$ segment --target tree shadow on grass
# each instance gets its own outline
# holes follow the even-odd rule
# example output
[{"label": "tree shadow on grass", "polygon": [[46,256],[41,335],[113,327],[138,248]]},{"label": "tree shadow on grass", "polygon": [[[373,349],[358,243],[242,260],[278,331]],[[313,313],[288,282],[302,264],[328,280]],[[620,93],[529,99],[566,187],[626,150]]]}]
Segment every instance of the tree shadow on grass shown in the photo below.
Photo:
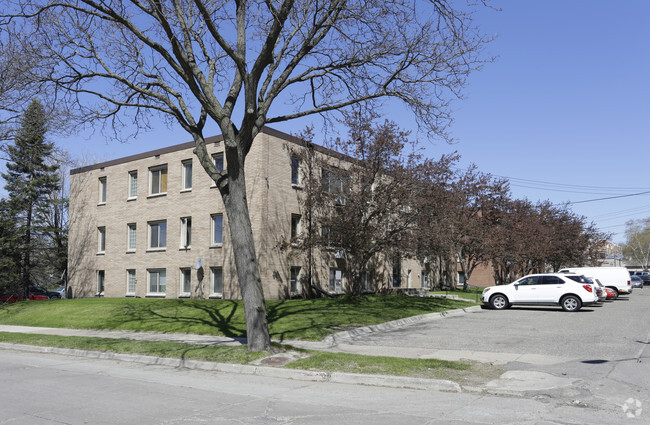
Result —
[{"label": "tree shadow on grass", "polygon": [[110,320],[106,324],[106,328],[115,329],[143,331],[174,332],[215,335],[221,335],[231,337],[245,337],[246,335],[241,302],[233,300],[152,300],[153,302],[145,302],[150,300],[143,302],[128,303],[120,306],[119,311],[114,312]]},{"label": "tree shadow on grass", "polygon": [[354,328],[382,323],[403,318],[461,307],[466,304],[454,302],[440,298],[424,298],[389,295],[372,295],[374,296],[341,297],[334,299],[293,300],[269,301],[267,305],[267,314],[271,337],[278,340],[294,339],[320,340],[333,333]]}]

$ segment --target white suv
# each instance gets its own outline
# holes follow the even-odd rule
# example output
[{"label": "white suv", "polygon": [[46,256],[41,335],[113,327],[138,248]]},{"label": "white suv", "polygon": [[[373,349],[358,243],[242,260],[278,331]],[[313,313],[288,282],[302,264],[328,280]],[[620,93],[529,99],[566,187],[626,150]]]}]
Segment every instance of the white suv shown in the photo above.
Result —
[{"label": "white suv", "polygon": [[535,274],[529,275],[509,284],[488,287],[483,290],[482,297],[483,304],[495,309],[504,309],[516,304],[527,305],[559,305],[566,311],[578,311],[582,306],[590,305],[597,302],[598,298],[591,284],[580,283],[570,279],[568,274],[550,273],[548,274]]}]

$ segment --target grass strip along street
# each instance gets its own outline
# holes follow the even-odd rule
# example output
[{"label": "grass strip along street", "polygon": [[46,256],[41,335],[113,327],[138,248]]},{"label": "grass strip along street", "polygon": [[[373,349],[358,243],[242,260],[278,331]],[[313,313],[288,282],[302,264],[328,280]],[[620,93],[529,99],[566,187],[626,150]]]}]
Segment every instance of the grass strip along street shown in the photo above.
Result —
[{"label": "grass strip along street", "polygon": [[[241,301],[221,300],[151,300],[143,299],[105,298],[35,302],[32,301],[0,306],[0,324],[12,325],[85,329],[124,330],[163,332],[179,332],[236,337],[246,336]],[[317,340],[341,330],[376,324],[411,316],[471,306],[468,302],[435,298],[417,298],[401,296],[373,296],[368,297],[309,300],[268,301],[270,333],[275,340],[292,339]],[[245,346],[219,346],[158,341],[138,341],[126,339],[26,334],[0,332],[0,342],[122,353],[244,364],[256,361],[270,353],[249,353]],[[433,359],[408,359],[298,350],[274,342],[274,353],[290,350],[306,353],[306,357],[292,362],[285,366],[296,369],[391,375],[441,379],[461,380],[475,372],[477,366],[469,362],[444,361]]]}]

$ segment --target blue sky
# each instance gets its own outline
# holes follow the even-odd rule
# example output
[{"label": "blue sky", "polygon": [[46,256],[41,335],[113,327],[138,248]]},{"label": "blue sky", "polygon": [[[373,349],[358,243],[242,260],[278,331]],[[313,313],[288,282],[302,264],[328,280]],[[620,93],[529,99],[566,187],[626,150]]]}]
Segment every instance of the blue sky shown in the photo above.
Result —
[{"label": "blue sky", "polygon": [[[464,100],[454,102],[455,120],[451,132],[457,143],[449,145],[441,141],[423,142],[428,154],[433,157],[456,150],[462,155],[461,166],[476,163],[481,171],[510,178],[514,197],[556,202],[581,202],[571,205],[572,210],[597,224],[601,230],[614,233],[613,240],[622,243],[625,220],[650,217],[650,194],[589,202],[584,201],[650,191],[646,175],[650,175],[650,28],[647,22],[650,12],[650,2],[646,0],[605,1],[601,0],[494,0],[493,5],[502,10],[481,9],[476,16],[476,22],[483,32],[497,37],[486,49],[486,54],[497,59],[470,77]],[[181,129],[161,128],[154,132],[143,134],[135,142],[123,144],[106,141],[98,134],[67,139],[59,142],[75,156],[107,160],[191,140]],[[385,114],[408,128],[413,118],[402,114],[403,108],[386,108]],[[302,120],[273,126],[290,134],[300,131],[309,122]]]}]

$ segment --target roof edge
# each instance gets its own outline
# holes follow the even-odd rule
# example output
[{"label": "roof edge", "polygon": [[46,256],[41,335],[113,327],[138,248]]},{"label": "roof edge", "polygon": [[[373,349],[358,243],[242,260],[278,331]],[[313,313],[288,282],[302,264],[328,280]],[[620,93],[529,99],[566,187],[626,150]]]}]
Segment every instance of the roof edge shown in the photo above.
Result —
[{"label": "roof edge", "polygon": [[[195,147],[195,142],[191,141],[141,153],[76,168],[70,171],[70,175],[80,174],[90,171],[104,168],[164,154],[171,153]],[[260,134],[270,135],[297,145],[314,149],[318,151],[340,159],[347,159],[345,155],[330,149],[308,142],[303,139],[269,127],[264,126],[260,132]],[[217,143],[223,141],[223,135],[219,135],[206,138],[206,144],[213,143]]]}]

